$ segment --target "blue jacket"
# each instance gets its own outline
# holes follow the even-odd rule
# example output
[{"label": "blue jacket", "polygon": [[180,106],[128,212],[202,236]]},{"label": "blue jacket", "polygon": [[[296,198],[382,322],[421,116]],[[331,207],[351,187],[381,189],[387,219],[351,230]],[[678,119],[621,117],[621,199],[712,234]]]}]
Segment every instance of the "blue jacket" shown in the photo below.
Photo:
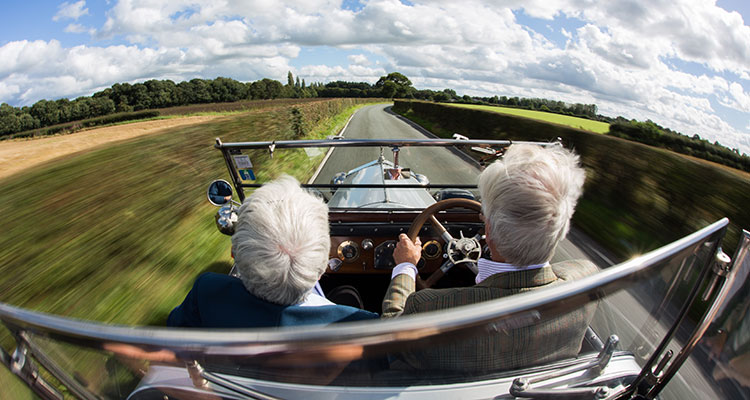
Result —
[{"label": "blue jacket", "polygon": [[378,314],[352,307],[340,305],[308,306],[283,306],[259,299],[246,290],[241,280],[232,276],[208,272],[201,275],[197,278],[192,289],[188,294],[182,304],[172,310],[167,321],[167,326],[178,327],[207,328],[255,328],[336,323],[379,318]]}]

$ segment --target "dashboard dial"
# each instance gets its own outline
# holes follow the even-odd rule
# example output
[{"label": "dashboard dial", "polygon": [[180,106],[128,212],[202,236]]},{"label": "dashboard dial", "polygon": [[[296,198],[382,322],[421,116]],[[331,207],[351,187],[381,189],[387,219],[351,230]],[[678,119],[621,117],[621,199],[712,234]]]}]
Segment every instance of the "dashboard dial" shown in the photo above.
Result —
[{"label": "dashboard dial", "polygon": [[430,260],[438,258],[440,256],[442,249],[440,243],[434,240],[431,240],[423,244],[422,248],[424,257]]},{"label": "dashboard dial", "polygon": [[347,240],[339,244],[337,251],[338,258],[346,262],[351,262],[356,261],[359,257],[359,246],[355,242]]}]

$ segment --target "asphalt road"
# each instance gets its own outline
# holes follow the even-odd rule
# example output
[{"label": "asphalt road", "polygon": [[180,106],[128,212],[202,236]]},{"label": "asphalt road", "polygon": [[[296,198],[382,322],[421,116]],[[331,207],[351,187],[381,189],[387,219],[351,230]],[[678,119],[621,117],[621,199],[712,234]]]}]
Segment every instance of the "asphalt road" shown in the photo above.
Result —
[{"label": "asphalt road", "polygon": [[[476,183],[480,171],[478,165],[463,158],[446,148],[402,147],[399,153],[399,164],[405,168],[411,168],[413,172],[426,175],[432,184]],[[424,138],[425,135],[389,111],[390,105],[381,105],[366,106],[359,110],[350,121],[343,134],[346,138],[357,139],[413,139]],[[334,175],[339,172],[346,172],[362,164],[378,159],[381,149],[374,147],[366,148],[346,148],[334,149],[330,157],[321,170],[314,182],[318,184],[327,184]],[[384,148],[384,154],[387,160],[393,161],[393,154],[390,148]]]},{"label": "asphalt road", "polygon": [[[642,356],[646,356],[655,346],[668,327],[653,323],[649,316],[652,305],[642,305],[643,298],[623,291],[600,301],[598,311],[592,326],[598,327],[602,336],[616,333],[621,339],[620,349],[634,350],[638,354],[637,344],[641,345]],[[480,171],[476,163],[446,148],[403,148],[399,157],[400,164],[428,177],[431,183],[476,183]],[[353,117],[343,133],[346,138],[423,138],[429,133],[389,111],[391,105],[373,105],[361,109]],[[714,391],[712,381],[694,360],[689,359],[662,394],[662,398],[684,400],[714,398],[720,398],[721,394]],[[589,259],[601,268],[606,268],[613,264],[613,258],[593,241],[574,228],[559,246],[551,262],[574,259]],[[334,149],[316,177],[314,183],[329,183],[332,176],[339,172],[346,171],[378,158],[380,151],[376,148]],[[386,158],[392,160],[391,149],[385,149]]]}]

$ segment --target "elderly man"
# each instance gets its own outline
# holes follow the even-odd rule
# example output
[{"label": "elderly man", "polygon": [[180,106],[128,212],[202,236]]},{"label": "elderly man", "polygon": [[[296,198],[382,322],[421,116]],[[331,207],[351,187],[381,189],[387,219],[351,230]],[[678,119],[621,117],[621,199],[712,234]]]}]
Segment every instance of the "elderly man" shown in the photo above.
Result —
[{"label": "elderly man", "polygon": [[[478,187],[481,194],[487,244],[490,250],[489,259],[479,259],[476,285],[468,288],[428,289],[415,292],[416,265],[421,255],[421,247],[402,234],[394,253],[396,263],[389,288],[383,303],[383,317],[387,317],[431,311],[486,301],[542,288],[579,278],[597,271],[596,267],[588,261],[570,261],[549,265],[556,246],[567,234],[576,203],[581,193],[585,176],[576,155],[560,146],[546,147],[527,145],[512,145],[502,159],[489,166],[480,174]],[[526,367],[576,355],[580,350],[584,334],[593,315],[594,306],[588,306],[569,313],[516,328],[499,329],[495,332],[403,353],[400,357],[411,367],[421,369],[486,372]]]},{"label": "elderly man", "polygon": [[333,304],[315,289],[317,282],[326,269],[330,245],[328,217],[328,209],[323,200],[303,190],[294,178],[286,176],[264,185],[249,196],[239,209],[239,217],[232,240],[232,249],[241,278],[215,273],[205,273],[199,276],[184,301],[169,314],[168,326],[229,328],[250,327],[267,327],[331,323],[378,318],[377,314],[351,307]]}]

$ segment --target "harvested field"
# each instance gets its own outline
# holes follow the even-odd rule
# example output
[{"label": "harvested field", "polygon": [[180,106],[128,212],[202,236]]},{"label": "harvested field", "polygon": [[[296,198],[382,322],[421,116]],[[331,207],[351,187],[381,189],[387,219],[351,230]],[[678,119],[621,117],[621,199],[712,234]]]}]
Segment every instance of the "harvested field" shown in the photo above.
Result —
[{"label": "harvested field", "polygon": [[22,170],[43,164],[48,161],[64,156],[89,150],[101,145],[159,132],[166,129],[200,123],[215,119],[222,116],[192,116],[139,122],[93,129],[79,132],[73,134],[38,138],[9,140],[0,142],[0,179],[10,176]]}]

